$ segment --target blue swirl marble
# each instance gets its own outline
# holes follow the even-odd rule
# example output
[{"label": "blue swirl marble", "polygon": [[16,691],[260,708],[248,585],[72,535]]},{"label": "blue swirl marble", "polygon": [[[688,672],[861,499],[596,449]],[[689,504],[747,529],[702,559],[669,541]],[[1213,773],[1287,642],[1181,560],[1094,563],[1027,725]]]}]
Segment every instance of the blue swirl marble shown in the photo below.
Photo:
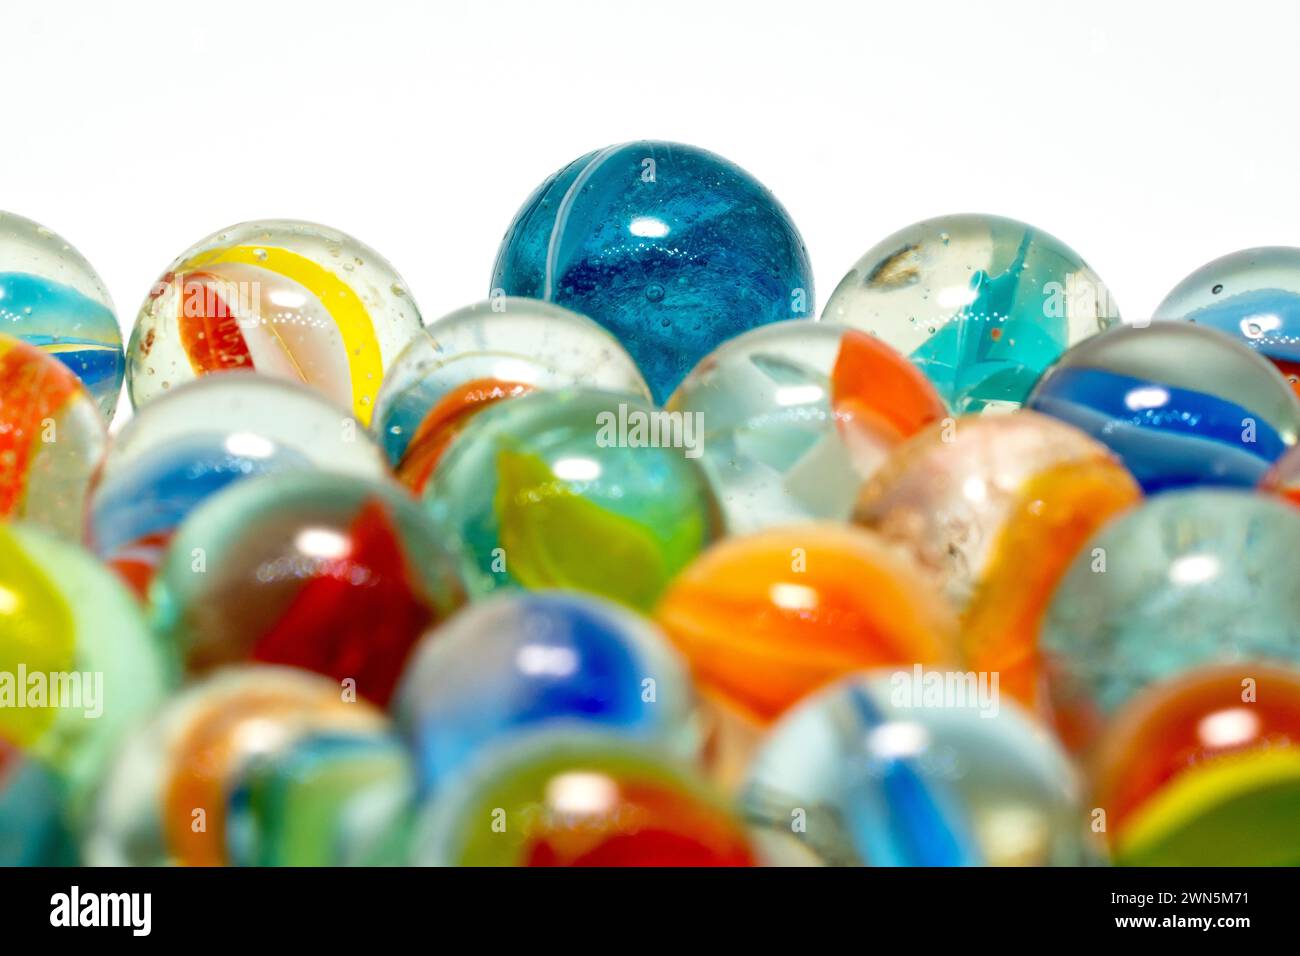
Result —
[{"label": "blue swirl marble", "polygon": [[811,696],[778,719],[751,762],[740,796],[741,807],[766,863],[778,865],[891,866],[1076,865],[1089,859],[1080,805],[1080,783],[1060,747],[1020,709],[986,683],[982,696],[964,676],[927,671],[923,679],[940,681],[939,695],[919,689],[920,669],[851,675]]},{"label": "blue swirl marble", "polygon": [[148,535],[172,532],[199,504],[227,486],[251,476],[312,466],[308,456],[278,443],[270,454],[260,445],[258,455],[245,455],[230,447],[229,436],[216,432],[195,435],[159,448],[100,487],[95,494],[89,520],[89,538],[93,549],[102,556],[112,557]]},{"label": "blue swirl marble", "polygon": [[1268,362],[1224,334],[1190,323],[1158,322],[1149,327],[1124,327],[1105,332],[1071,350],[1044,376],[1029,397],[1026,406],[1072,424],[1106,444],[1132,472],[1147,494],[1194,486],[1255,487],[1273,462],[1295,443],[1300,432],[1300,406],[1285,381]]},{"label": "blue swirl marble", "polygon": [[394,698],[393,711],[398,727],[415,753],[419,785],[425,794],[442,788],[447,780],[498,744],[558,723],[573,722],[666,746],[681,756],[693,756],[698,740],[693,697],[684,667],[651,623],[610,603],[576,594],[543,592],[499,597],[472,606],[426,638],[417,649]]},{"label": "blue swirl marble", "polygon": [[757,181],[731,162],[698,148],[662,142],[639,141],[598,150],[577,159],[547,179],[525,203],[506,233],[494,269],[492,286],[509,294],[553,301],[595,319],[619,339],[640,366],[657,402],[662,402],[695,364],[723,341],[750,328],[783,319],[815,316],[812,269],[800,234],[776,198]]},{"label": "blue swirl marble", "polygon": [[18,272],[1,272],[0,277],[0,332],[16,336],[48,352],[65,364],[85,385],[107,416],[116,408],[125,370],[125,360],[120,330],[113,310],[69,286],[33,274]]},{"label": "blue swirl marble", "polygon": [[1243,441],[1243,422],[1252,417],[1250,409],[1209,394],[1095,369],[1065,368],[1031,399],[1030,407],[1076,426],[1104,442],[1119,456],[1148,494],[1174,488],[1204,484],[1253,487],[1288,445],[1266,421],[1257,423],[1254,442]]}]

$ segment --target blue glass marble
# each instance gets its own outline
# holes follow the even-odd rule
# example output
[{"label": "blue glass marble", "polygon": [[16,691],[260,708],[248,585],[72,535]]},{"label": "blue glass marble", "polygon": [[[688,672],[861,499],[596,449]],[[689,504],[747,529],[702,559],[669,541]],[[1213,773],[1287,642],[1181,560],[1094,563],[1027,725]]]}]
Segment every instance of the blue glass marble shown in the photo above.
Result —
[{"label": "blue glass marble", "polygon": [[907,357],[928,376],[955,413],[1019,408],[1040,374],[1068,348],[1119,321],[1118,311],[1102,280],[1072,249],[1041,229],[1013,220],[983,214],[950,215],[914,224],[883,240],[863,255],[832,293],[822,318],[868,331]]},{"label": "blue glass marble", "polygon": [[[917,671],[905,670],[853,676],[810,697],[778,722],[758,752],[741,795],[742,810],[766,863],[780,865],[955,866],[962,865],[1077,865],[1088,858],[1077,780],[1068,760],[1049,735],[1009,701],[992,694],[927,698]],[[937,671],[925,676],[942,684],[946,675]]]},{"label": "blue glass marble", "polygon": [[685,666],[651,622],[606,601],[561,591],[502,595],[472,606],[424,637],[407,666],[392,707],[396,722],[415,754],[419,784],[425,794],[443,787],[449,778],[501,742],[563,723],[575,722],[658,745],[682,757],[693,757],[698,749],[700,732],[694,696]]},{"label": "blue glass marble", "polygon": [[1148,494],[1195,485],[1254,487],[1268,469],[1300,437],[1300,405],[1281,375],[1266,361],[1226,335],[1201,326],[1160,321],[1146,327],[1119,327],[1072,348],[1042,379],[1027,400],[1027,406],[1077,426],[1109,446],[1128,467]]},{"label": "blue glass marble", "polygon": [[1300,511],[1275,498],[1235,489],[1191,489],[1156,496],[1106,527],[1084,547],[1056,590],[1045,617],[1040,639],[1052,708],[1068,724],[1083,729],[1083,738],[1145,685],[1202,665],[1257,660],[1300,663]]},{"label": "blue glass marble", "polygon": [[360,423],[308,388],[252,372],[231,372],[187,382],[140,409],[114,440],[91,489],[87,520],[87,544],[141,590],[145,589],[170,535],[197,506],[231,484],[254,476],[291,470],[321,469],[372,479],[388,478],[385,456]]},{"label": "blue glass marble", "polygon": [[1199,268],[1176,286],[1156,309],[1155,318],[1189,321],[1227,333],[1272,361],[1296,391],[1300,392],[1300,247],[1264,247],[1244,250],[1219,258]]},{"label": "blue glass marble", "polygon": [[66,241],[41,225],[9,213],[0,212],[0,333],[16,336],[60,359],[84,383],[107,419],[113,417],[126,368],[120,328],[107,290],[90,264]]},{"label": "blue glass marble", "polygon": [[802,239],[784,208],[764,186],[731,162],[698,148],[665,142],[639,141],[605,148],[580,157],[547,179],[525,203],[506,232],[494,269],[492,287],[505,293],[552,301],[597,320],[617,337],[642,369],[656,402],[663,402],[696,362],[733,335],[771,321],[815,316],[813,274]]}]

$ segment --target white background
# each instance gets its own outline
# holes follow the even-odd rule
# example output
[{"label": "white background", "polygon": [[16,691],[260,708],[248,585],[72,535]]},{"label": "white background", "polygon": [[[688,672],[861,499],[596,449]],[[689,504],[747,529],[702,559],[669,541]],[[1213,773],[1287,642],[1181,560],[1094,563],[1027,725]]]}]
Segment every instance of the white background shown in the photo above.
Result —
[{"label": "white background", "polygon": [[787,207],[806,239],[814,263],[819,311],[839,278],[868,246],[909,222],[941,213],[984,210],[1027,220],[1056,234],[1086,257],[1110,287],[1126,319],[1147,316],[1168,289],[1203,261],[1244,246],[1300,243],[1300,4],[1236,0],[1214,4],[1113,2],[869,3],[862,0],[723,3],[689,0],[408,3],[389,0],[117,4],[0,0],[0,207],[43,222],[79,247],[105,278],[126,327],[157,274],[189,244],[227,224],[262,217],[305,218],[340,227],[380,250],[406,278],[427,320],[486,295],[498,240],[523,199],[549,172],[589,149],[642,136],[695,143],[725,155],[765,181]]}]

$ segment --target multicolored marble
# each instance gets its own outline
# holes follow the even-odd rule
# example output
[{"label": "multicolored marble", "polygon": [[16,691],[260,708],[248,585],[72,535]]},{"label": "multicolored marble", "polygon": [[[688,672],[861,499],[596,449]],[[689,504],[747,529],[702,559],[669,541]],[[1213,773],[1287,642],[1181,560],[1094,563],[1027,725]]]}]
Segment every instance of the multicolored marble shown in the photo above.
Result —
[{"label": "multicolored marble", "polygon": [[286,866],[391,865],[404,862],[413,789],[409,760],[382,713],[363,702],[343,700],[338,686],[325,678],[288,668],[248,667],[226,670],[187,689],[131,737],[103,784],[83,847],[89,865]]},{"label": "multicolored marble", "polygon": [[127,351],[127,385],[133,406],[139,408],[178,384],[212,373],[248,369],[309,385],[368,425],[385,371],[421,326],[420,314],[399,274],[377,252],[343,232],[315,224],[284,219],[237,224],[203,239],[178,257],[159,278],[139,311]]},{"label": "multicolored marble", "polygon": [[92,484],[89,500],[86,543],[144,597],[175,529],[200,504],[231,484],[267,473],[315,469],[379,480],[388,478],[386,458],[358,421],[306,387],[246,371],[206,377],[178,386],[142,408],[114,438]]},{"label": "multicolored marble", "polygon": [[953,412],[1004,411],[1020,407],[1039,375],[1071,346],[1120,321],[1114,301],[1099,277],[1074,251],[1049,234],[1028,224],[994,216],[970,214],[940,217],[911,225],[877,244],[860,259],[840,283],[828,302],[822,318],[869,331],[912,360],[932,380]]},{"label": "multicolored marble", "polygon": [[808,523],[725,539],[706,551],[674,580],[654,615],[689,663],[701,691],[751,722],[765,725],[809,693],[844,674],[881,665],[948,662],[956,658],[957,623],[944,598],[930,587],[907,557],[870,532],[829,523]]},{"label": "multicolored marble", "polygon": [[589,592],[644,611],[652,607],[675,574],[722,532],[717,504],[704,474],[680,433],[658,412],[631,396],[588,389],[568,389],[534,393],[488,407],[476,414],[436,468],[422,499],[449,542],[459,549],[470,592],[479,597],[500,588],[563,589]]},{"label": "multicolored marble", "polygon": [[1024,409],[1011,414],[968,416],[929,428],[899,448],[860,491],[853,520],[903,548],[962,617],[962,660],[975,671],[1000,673],[1001,688],[1026,705],[1035,706],[1040,687],[1038,631],[1055,587],[1083,545],[1110,520],[1139,502],[1142,493],[1132,477],[1104,446],[1073,427]]},{"label": "multicolored marble", "polygon": [[611,334],[584,316],[539,300],[498,296],[440,318],[410,342],[388,372],[379,394],[373,428],[400,480],[419,494],[448,446],[475,413],[490,404],[534,391],[574,386],[594,387],[649,400],[649,390],[631,357]]},{"label": "multicolored marble", "polygon": [[656,626],[640,616],[613,603],[575,592],[504,593],[469,607],[423,637],[406,668],[391,708],[398,726],[415,755],[421,789],[426,795],[444,789],[455,776],[491,757],[496,748],[537,732],[571,725],[598,729],[660,746],[687,761],[698,756],[703,732],[688,671]]},{"label": "multicolored marble", "polygon": [[412,649],[425,630],[441,621],[465,600],[453,559],[427,515],[399,487],[328,472],[307,471],[267,475],[231,486],[202,504],[179,526],[149,591],[154,628],[181,652],[188,670],[199,674],[220,666],[249,660],[300,667],[333,677],[344,689],[382,705],[387,702]]},{"label": "multicolored marble", "polygon": [[728,807],[696,776],[657,750],[609,735],[558,731],[529,738],[502,754],[462,782],[454,791],[428,805],[418,827],[413,856],[416,865],[572,867],[675,866],[748,866],[754,862],[747,835]]},{"label": "multicolored marble", "polygon": [[73,372],[91,394],[106,420],[111,420],[119,400],[125,367],[122,337],[110,295],[100,277],[82,255],[65,240],[43,226],[11,213],[0,212],[0,334],[17,337],[55,356]]},{"label": "multicolored marble", "polygon": [[88,392],[66,366],[42,350],[7,335],[0,335],[0,519],[27,521],[71,542],[81,539],[87,490],[108,442],[105,421]]},{"label": "multicolored marble", "polygon": [[698,361],[727,339],[749,328],[787,318],[809,318],[815,315],[813,276],[804,243],[788,214],[769,191],[737,165],[702,149],[668,142],[638,141],[609,147],[584,155],[553,174],[529,197],[506,232],[493,270],[493,290],[554,302],[593,318],[619,338],[644,373],[656,402],[662,402]]},{"label": "multicolored marble", "polygon": [[1225,332],[1271,361],[1300,396],[1300,247],[1263,247],[1242,250],[1217,259],[1199,268],[1176,286],[1155,310],[1155,318],[1189,321]]},{"label": "multicolored marble", "polygon": [[1075,425],[1109,446],[1137,478],[1147,493],[1200,485],[1252,487],[1300,435],[1300,402],[1279,373],[1264,359],[1225,334],[1191,323],[1157,322],[1145,327],[1124,326],[1083,342],[1064,356],[1035,386],[1027,406]]},{"label": "multicolored marble", "polygon": [[927,699],[910,669],[850,677],[802,703],[778,723],[756,757],[740,801],[763,862],[775,865],[941,866],[1079,865],[1090,860],[1079,782],[1067,758],[1046,730],[1033,722],[1010,701],[974,694]]},{"label": "multicolored marble", "polygon": [[75,840],[90,816],[89,801],[109,757],[129,730],[158,704],[177,682],[179,669],[167,648],[152,634],[134,600],[116,578],[82,550],[24,525],[0,523],[0,864],[58,864],[75,862]]},{"label": "multicolored marble", "polygon": [[1052,714],[1065,740],[1076,749],[1091,744],[1103,722],[1148,685],[1203,665],[1251,659],[1300,665],[1300,590],[1293,585],[1300,571],[1300,512],[1282,501],[1252,492],[1223,489],[1198,489],[1158,495],[1106,526],[1085,545],[1055,592],[1043,624],[1041,644]]},{"label": "multicolored marble", "polygon": [[665,407],[671,412],[696,416],[702,427],[702,462],[724,510],[728,531],[736,534],[809,519],[847,520],[859,485],[902,440],[946,414],[945,405],[924,375],[881,341],[865,333],[826,322],[792,320],[759,327],[726,342],[704,359],[675,391]]},{"label": "multicolored marble", "polygon": [[1115,864],[1169,866],[1300,866],[1300,671],[1242,661],[1192,671],[1155,685],[1134,699],[1115,719],[1099,746],[1092,772],[1095,805],[1105,812],[1106,832]]}]

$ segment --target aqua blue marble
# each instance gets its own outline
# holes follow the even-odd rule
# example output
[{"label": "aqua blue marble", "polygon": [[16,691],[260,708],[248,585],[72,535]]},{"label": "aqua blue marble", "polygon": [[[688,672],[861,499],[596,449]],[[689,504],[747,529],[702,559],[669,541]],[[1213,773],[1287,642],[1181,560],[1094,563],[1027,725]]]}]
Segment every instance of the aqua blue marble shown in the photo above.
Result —
[{"label": "aqua blue marble", "polygon": [[693,146],[640,140],[583,155],[548,178],[525,203],[506,232],[493,272],[492,287],[507,294],[549,300],[591,317],[615,335],[638,363],[657,402],[662,402],[693,366],[723,341],[750,328],[783,319],[815,316],[813,273],[802,239],[784,208],[766,188],[732,162]]},{"label": "aqua blue marble", "polygon": [[1160,322],[1144,328],[1121,327],[1088,340],[1066,354],[1038,383],[1025,405],[1074,425],[1108,445],[1131,471],[1148,494],[1197,485],[1255,487],[1267,469],[1300,437],[1300,407],[1287,384],[1270,364],[1226,335],[1192,324]]},{"label": "aqua blue marble", "polygon": [[991,865],[1072,865],[1087,861],[1078,778],[1054,740],[1012,702],[993,693],[928,700],[912,684],[916,673],[910,670],[882,671],[848,677],[805,700],[777,722],[753,759],[739,801],[765,863],[780,865],[958,866]]},{"label": "aqua blue marble", "polygon": [[1202,665],[1258,660],[1300,665],[1300,511],[1280,500],[1244,490],[1207,488],[1176,491],[1157,496],[1106,526],[1084,547],[1054,593],[1042,626],[1041,645],[1053,709],[1060,713],[1100,717],[1113,713],[1145,686]]},{"label": "aqua blue marble", "polygon": [[112,310],[71,287],[37,275],[15,272],[0,272],[0,332],[14,335],[48,352],[61,361],[81,380],[108,415],[115,408],[125,372],[125,361],[120,330]]},{"label": "aqua blue marble", "polygon": [[578,724],[659,745],[683,757],[693,756],[700,740],[694,698],[685,666],[651,622],[604,600],[563,592],[502,595],[466,609],[421,642],[408,665],[392,704],[396,724],[415,754],[419,784],[426,795],[442,788],[447,781],[499,745],[559,724]]}]

